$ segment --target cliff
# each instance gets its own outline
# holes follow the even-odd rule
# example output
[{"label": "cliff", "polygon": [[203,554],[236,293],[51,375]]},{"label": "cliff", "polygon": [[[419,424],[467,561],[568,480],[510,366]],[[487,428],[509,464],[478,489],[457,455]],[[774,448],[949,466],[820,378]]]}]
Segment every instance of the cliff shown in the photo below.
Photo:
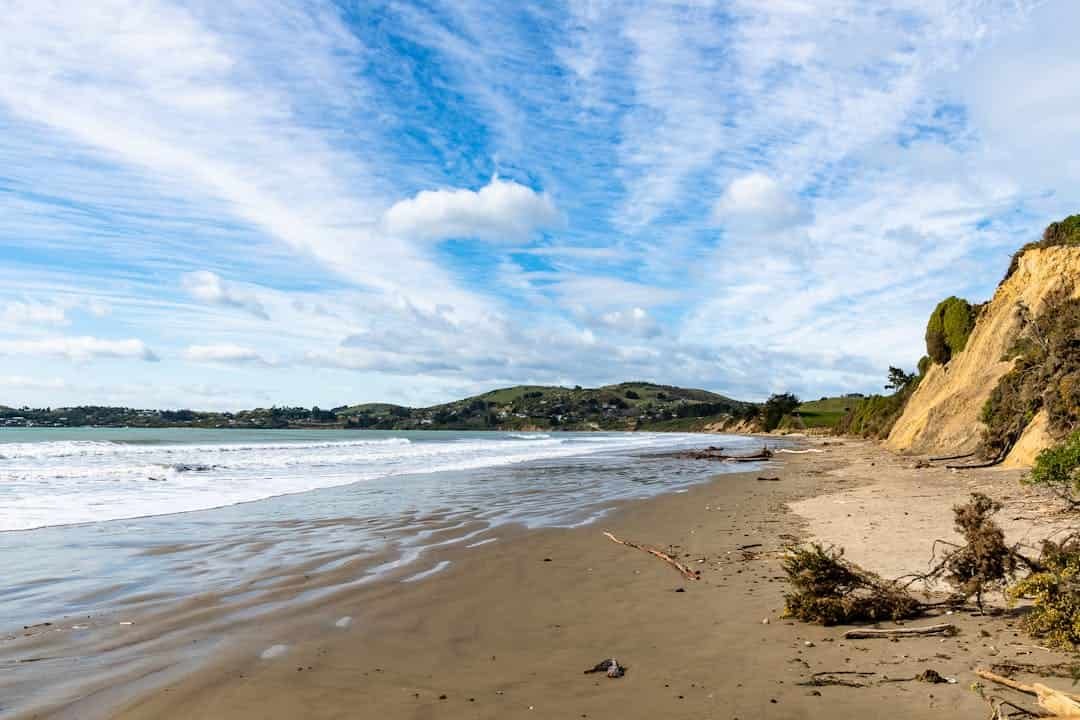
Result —
[{"label": "cliff", "polygon": [[[1065,297],[1080,297],[1080,247],[1072,246],[1032,247],[1019,255],[1009,276],[1000,284],[991,300],[982,308],[965,348],[944,365],[933,365],[927,371],[886,440],[886,447],[898,452],[950,454],[974,451],[979,444],[984,426],[980,419],[983,407],[1003,376],[1012,369],[1015,361],[1009,357],[1023,325],[1018,309],[1025,304],[1033,316],[1041,315],[1048,301]],[[1007,466],[1029,466],[1040,450],[1052,443],[1046,411],[1039,411],[1004,460]]]}]

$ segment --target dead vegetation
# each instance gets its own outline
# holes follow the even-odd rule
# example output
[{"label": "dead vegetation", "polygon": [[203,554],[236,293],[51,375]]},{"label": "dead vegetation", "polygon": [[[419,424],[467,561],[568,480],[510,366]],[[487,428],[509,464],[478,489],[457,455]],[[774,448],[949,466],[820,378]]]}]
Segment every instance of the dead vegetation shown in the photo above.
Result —
[{"label": "dead vegetation", "polygon": [[815,544],[793,549],[783,562],[783,569],[795,591],[785,594],[785,615],[802,621],[830,625],[907,619],[917,616],[922,610],[922,604],[896,582],[886,580],[844,559],[842,549],[828,548]]},{"label": "dead vegetation", "polygon": [[[802,621],[828,625],[910,619],[941,605],[960,607],[973,599],[981,611],[987,594],[1000,593],[1011,600],[1026,599],[1033,602],[1023,621],[1028,632],[1057,648],[1069,650],[1080,647],[1080,535],[1072,535],[1058,542],[1045,541],[1037,560],[1021,554],[1019,546],[1006,544],[1004,533],[993,517],[1001,508],[1001,504],[980,493],[973,493],[969,502],[953,507],[956,531],[965,539],[962,545],[941,540],[935,541],[931,567],[927,572],[890,581],[844,559],[842,549],[813,544],[792,549],[783,562],[783,570],[794,591],[785,594],[786,615]],[[929,589],[942,580],[954,590],[944,602],[928,602],[917,599],[908,588],[920,582]],[[946,549],[937,556],[939,546]]]},{"label": "dead vegetation", "polygon": [[1003,506],[982,493],[973,493],[968,503],[953,507],[955,530],[965,539],[961,545],[942,540],[934,541],[933,552],[935,559],[939,545],[946,548],[939,560],[931,559],[932,567],[927,573],[907,578],[907,586],[919,581],[929,586],[940,580],[947,582],[954,590],[949,603],[960,605],[974,598],[978,608],[982,609],[984,596],[989,592],[1002,591],[1016,576],[1020,565],[1030,565],[1030,561],[1020,554],[1018,548],[1006,545],[1004,533],[992,518]]}]

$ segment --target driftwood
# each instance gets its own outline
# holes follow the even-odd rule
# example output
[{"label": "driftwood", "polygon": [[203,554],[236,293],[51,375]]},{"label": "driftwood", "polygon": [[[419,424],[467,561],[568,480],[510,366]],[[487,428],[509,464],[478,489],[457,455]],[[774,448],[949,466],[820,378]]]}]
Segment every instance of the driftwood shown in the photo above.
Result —
[{"label": "driftwood", "polygon": [[884,638],[888,639],[897,638],[943,635],[951,636],[957,634],[958,630],[955,625],[948,623],[910,628],[906,627],[889,629],[852,629],[844,633],[844,639],[871,639]]},{"label": "driftwood", "polygon": [[661,559],[676,569],[685,579],[696,580],[700,579],[700,572],[691,569],[667,553],[646,545],[642,545],[629,541],[623,540],[618,538],[610,532],[604,532],[603,534],[612,541],[619,544],[641,550]]},{"label": "driftwood", "polygon": [[1028,685],[997,674],[984,669],[976,669],[975,674],[982,678],[1005,686],[1026,694],[1035,696],[1040,707],[1060,718],[1080,718],[1080,696],[1057,690],[1038,683]]},{"label": "driftwood", "polygon": [[774,453],[767,446],[762,448],[761,452],[745,455],[734,455],[723,452],[724,448],[712,446],[705,449],[699,450],[689,450],[676,453],[676,457],[687,459],[693,459],[712,460],[732,462],[756,462],[771,459]]},{"label": "driftwood", "polygon": [[969,469],[975,469],[992,467],[1001,464],[1005,459],[1007,453],[1001,452],[994,458],[988,461],[970,464],[956,465],[949,464],[945,465],[946,469],[962,470]]},{"label": "driftwood", "polygon": [[968,453],[946,456],[934,457],[927,458],[931,462],[937,462],[970,458],[975,456],[976,452],[970,452]]}]

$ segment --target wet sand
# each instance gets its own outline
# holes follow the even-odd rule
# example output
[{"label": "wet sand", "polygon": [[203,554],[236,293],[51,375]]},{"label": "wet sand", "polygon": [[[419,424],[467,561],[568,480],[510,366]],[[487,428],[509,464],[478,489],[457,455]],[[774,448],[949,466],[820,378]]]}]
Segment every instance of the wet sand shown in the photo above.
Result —
[{"label": "wet sand", "polygon": [[[778,557],[783,546],[799,539],[843,540],[853,558],[903,567],[926,560],[932,531],[949,525],[949,506],[965,498],[971,482],[1011,503],[1030,501],[1010,473],[964,475],[912,469],[912,460],[892,457],[869,443],[809,444],[823,453],[781,455],[784,464],[761,472],[724,476],[683,493],[626,504],[596,525],[573,529],[495,533],[499,540],[471,550],[447,549],[411,568],[411,583],[401,577],[332,593],[300,607],[291,604],[258,620],[220,629],[230,640],[218,645],[213,637],[190,638],[195,658],[201,643],[215,646],[197,666],[165,676],[150,672],[38,717],[215,718],[863,718],[889,707],[889,716],[910,718],[985,717],[986,705],[970,688],[973,668],[1002,662],[1045,663],[1063,660],[1020,633],[1015,613],[992,618],[952,615],[962,634],[953,638],[844,641],[841,629],[801,625],[781,618],[783,585]],[[657,557],[607,541],[603,529],[629,540],[677,549],[682,561],[701,571],[701,580],[689,582]],[[858,506],[860,492],[914,487],[896,507]],[[805,686],[815,672],[872,672],[852,678],[865,687]],[[582,672],[608,656],[630,668],[620,680]],[[956,684],[885,681],[912,677],[930,667]],[[921,519],[919,537],[896,537],[895,524],[910,525],[912,516]],[[444,567],[427,578],[416,574]]]}]

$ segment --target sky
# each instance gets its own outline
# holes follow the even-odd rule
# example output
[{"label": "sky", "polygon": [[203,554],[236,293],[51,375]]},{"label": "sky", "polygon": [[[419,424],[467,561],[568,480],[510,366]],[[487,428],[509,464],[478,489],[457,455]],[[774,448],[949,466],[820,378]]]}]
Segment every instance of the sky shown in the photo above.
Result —
[{"label": "sky", "polygon": [[633,379],[700,387],[751,401],[788,390],[805,397],[880,390],[890,364],[912,369],[924,351],[923,330],[933,305],[952,293],[977,301],[990,297],[1013,251],[1051,222],[1080,209],[1080,54],[1075,45],[1080,3],[1018,0],[741,0],[674,2],[215,0],[0,0],[0,404],[43,406],[91,404],[210,409],[386,401],[421,406],[516,383],[596,385]]}]

